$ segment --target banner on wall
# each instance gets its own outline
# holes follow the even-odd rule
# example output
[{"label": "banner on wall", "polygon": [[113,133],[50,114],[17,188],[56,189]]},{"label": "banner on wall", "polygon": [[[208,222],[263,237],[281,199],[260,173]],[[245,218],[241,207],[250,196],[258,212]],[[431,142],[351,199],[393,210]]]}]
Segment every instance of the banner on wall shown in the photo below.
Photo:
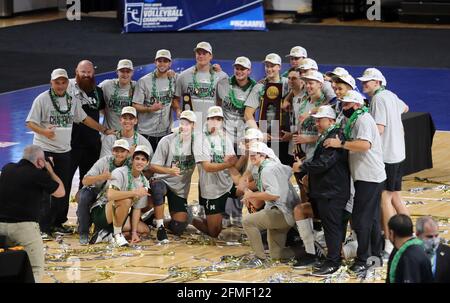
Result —
[{"label": "banner on wall", "polygon": [[132,32],[165,31],[220,30],[257,30],[262,31],[266,30],[262,0],[166,0],[124,0],[124,21],[123,32]]}]

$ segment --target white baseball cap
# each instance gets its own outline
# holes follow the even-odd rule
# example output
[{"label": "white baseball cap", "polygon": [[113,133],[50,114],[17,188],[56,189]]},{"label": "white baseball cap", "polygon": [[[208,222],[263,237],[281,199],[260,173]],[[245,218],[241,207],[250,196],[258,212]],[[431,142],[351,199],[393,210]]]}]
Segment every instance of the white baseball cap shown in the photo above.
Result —
[{"label": "white baseball cap", "polygon": [[326,72],[326,75],[331,76],[338,76],[338,77],[349,74],[349,72],[344,68],[340,67],[336,67],[333,71]]},{"label": "white baseball cap", "polygon": [[367,68],[361,77],[358,77],[358,81],[359,80],[363,82],[372,80],[381,81],[383,86],[386,86],[387,82],[385,78],[382,73],[378,69],[374,68]]},{"label": "white baseball cap", "polygon": [[56,68],[58,69],[54,69],[51,74],[51,80],[55,80],[62,77],[68,79],[68,75],[66,70],[61,68]]},{"label": "white baseball cap", "polygon": [[241,56],[242,57],[237,57],[235,61],[234,65],[240,65],[244,67],[245,68],[250,69],[251,67],[251,62],[247,57]]},{"label": "white baseball cap", "polygon": [[309,70],[306,74],[301,77],[302,79],[313,80],[317,81],[321,83],[325,83],[324,82],[323,74],[316,70]]},{"label": "white baseball cap", "polygon": [[340,101],[348,103],[357,103],[363,105],[364,105],[364,98],[359,92],[352,90],[350,91],[348,91],[345,96],[341,99],[339,99]]},{"label": "white baseball cap", "polygon": [[140,145],[136,146],[135,150],[133,154],[133,155],[137,153],[138,152],[142,152],[146,154],[147,154],[148,157],[150,157],[150,151],[149,147],[148,147],[145,145]]},{"label": "white baseball cap", "polygon": [[311,69],[318,70],[318,66],[315,60],[314,60],[310,58],[304,58],[301,62],[298,68],[301,69],[307,70]]},{"label": "white baseball cap", "polygon": [[271,53],[266,56],[264,61],[272,63],[272,64],[281,65],[282,61],[281,62],[281,58],[278,54],[274,53]]},{"label": "white baseball cap", "polygon": [[135,108],[131,106],[125,106],[127,107],[123,107],[121,112],[121,116],[125,114],[130,114],[134,116],[135,117],[137,117],[137,113]]},{"label": "white baseball cap", "polygon": [[317,113],[311,115],[312,117],[317,118],[327,118],[336,119],[336,113],[334,109],[329,105],[323,105],[325,106],[320,106],[317,112]]},{"label": "white baseball cap", "polygon": [[119,70],[123,68],[127,68],[131,70],[134,70],[132,61],[128,59],[123,59],[118,62],[117,69],[115,70]]},{"label": "white baseball cap", "polygon": [[263,142],[252,142],[249,147],[249,151],[253,153],[258,153],[263,154],[268,156],[270,154],[269,149],[269,147]]},{"label": "white baseball cap", "polygon": [[165,58],[170,60],[171,61],[172,61],[171,56],[171,52],[169,50],[163,49],[159,49],[161,50],[158,50],[155,56],[155,60],[157,60],[159,58]]},{"label": "white baseball cap", "polygon": [[196,122],[196,116],[194,112],[190,110],[184,110],[180,115],[180,119],[185,119],[191,122]]},{"label": "white baseball cap", "polygon": [[223,114],[222,108],[218,106],[211,106],[208,110],[207,118],[216,117],[224,117]]},{"label": "white baseball cap", "polygon": [[356,87],[355,79],[349,74],[343,74],[345,75],[338,76],[338,80],[339,79],[352,87],[352,89],[355,89]]},{"label": "white baseball cap", "polygon": [[253,128],[249,128],[245,130],[244,137],[247,140],[252,140],[256,139],[261,140],[263,139],[263,134],[259,129]]},{"label": "white baseball cap", "polygon": [[198,49],[202,49],[210,53],[211,55],[212,53],[212,47],[209,42],[202,41],[201,43],[200,41],[194,49],[195,52]]},{"label": "white baseball cap", "polygon": [[113,148],[119,147],[129,151],[130,147],[128,141],[127,141],[124,139],[119,139],[114,142]]},{"label": "white baseball cap", "polygon": [[293,57],[298,58],[302,57],[305,58],[307,57],[307,53],[306,49],[300,46],[296,46],[292,48],[291,47],[290,54],[286,55],[286,57]]}]

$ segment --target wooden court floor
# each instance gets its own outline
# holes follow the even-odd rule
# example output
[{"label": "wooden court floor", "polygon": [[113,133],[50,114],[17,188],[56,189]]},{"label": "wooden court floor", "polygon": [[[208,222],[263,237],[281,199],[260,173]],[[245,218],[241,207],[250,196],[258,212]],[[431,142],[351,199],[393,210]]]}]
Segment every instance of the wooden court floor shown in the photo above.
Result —
[{"label": "wooden court floor", "polygon": [[[357,282],[384,282],[386,264],[364,280],[350,276],[342,267],[342,273],[328,280],[310,276],[311,269],[295,270],[288,264],[284,264],[274,261],[267,264],[255,264],[248,258],[252,251],[243,238],[243,230],[235,226],[226,228],[216,240],[205,237],[196,232],[192,225],[180,239],[169,234],[170,244],[160,245],[156,242],[156,231],[152,230],[149,238],[130,248],[112,248],[106,244],[79,246],[77,234],[58,238],[45,243],[46,251],[46,272],[43,282],[130,282],[134,283],[149,282],[199,282],[203,283],[226,282]],[[433,151],[434,168],[404,177],[402,196],[414,220],[420,215],[434,215],[439,221],[442,238],[450,241],[450,189],[441,183],[450,184],[450,163],[446,145],[450,142],[450,132],[437,132],[434,138]],[[188,199],[190,204],[197,199],[197,173],[192,179],[193,185]],[[76,204],[71,202],[69,214],[69,225],[75,225],[76,219],[75,213]],[[414,177],[427,178],[427,182],[418,182]]]}]

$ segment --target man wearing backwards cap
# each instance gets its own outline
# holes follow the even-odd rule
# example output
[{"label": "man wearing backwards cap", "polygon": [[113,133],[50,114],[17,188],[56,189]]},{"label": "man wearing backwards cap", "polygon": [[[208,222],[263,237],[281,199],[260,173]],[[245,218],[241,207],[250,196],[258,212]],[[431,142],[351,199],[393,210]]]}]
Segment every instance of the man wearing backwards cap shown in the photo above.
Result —
[{"label": "man wearing backwards cap", "polygon": [[156,67],[154,71],[144,76],[138,81],[133,98],[133,105],[137,110],[139,117],[138,132],[148,139],[152,146],[155,151],[160,139],[170,133],[171,124],[172,120],[171,109],[175,110],[179,117],[179,112],[178,103],[173,103],[177,74],[169,72],[171,67],[172,60],[170,51],[165,49],[161,49],[157,51],[154,62]]},{"label": "man wearing backwards cap", "polygon": [[[290,53],[289,55],[286,55],[286,57],[289,57],[290,63],[290,69],[294,68],[294,69],[298,68],[300,64],[302,59],[307,58],[307,53],[306,49],[300,46],[295,46],[291,48]],[[286,78],[288,77],[289,69],[282,74],[282,77]]]},{"label": "man wearing backwards cap", "polygon": [[217,83],[222,79],[228,77],[226,73],[222,71],[216,71],[211,64],[211,61],[213,57],[212,46],[207,42],[199,42],[194,50],[195,54],[196,64],[181,73],[177,79],[175,95],[179,103],[184,101],[179,99],[182,98],[184,94],[188,94],[191,96],[192,100],[193,111],[197,113],[197,117],[202,124],[206,121],[207,112],[209,107],[214,106],[216,102],[217,90]]},{"label": "man wearing backwards cap", "polygon": [[223,128],[223,115],[222,108],[218,106],[213,106],[208,109],[207,124],[203,133],[195,137],[194,146],[194,156],[199,170],[200,204],[204,206],[206,215],[206,219],[196,217],[192,223],[196,228],[212,237],[217,237],[221,231],[222,227],[222,214],[225,210],[225,205],[229,196],[234,196],[235,188],[229,171],[235,164],[237,160],[232,143]]},{"label": "man wearing backwards cap", "polygon": [[393,247],[388,238],[389,232],[387,224],[390,218],[396,213],[409,215],[409,211],[402,202],[400,193],[403,174],[403,163],[405,159],[405,148],[403,124],[401,118],[402,113],[407,112],[409,108],[397,95],[385,88],[386,84],[386,79],[378,69],[374,68],[369,68],[364,71],[362,77],[358,78],[362,82],[364,93],[371,97],[370,107],[369,110],[377,125],[381,137],[383,153],[383,160],[385,164],[385,169],[387,177],[382,195],[381,204],[383,228],[385,237],[385,247],[384,251],[389,255]]},{"label": "man wearing backwards cap", "polygon": [[149,232],[149,227],[140,220],[141,214],[141,209],[147,207],[149,184],[142,171],[148,166],[150,157],[150,151],[148,147],[144,145],[138,145],[133,152],[131,166],[125,165],[112,171],[111,178],[107,181],[106,190],[101,192],[98,199],[91,208],[91,217],[93,222],[98,229],[113,231],[113,243],[118,246],[128,246],[128,242],[124,237],[123,232],[131,231],[131,242],[134,243],[140,242],[139,234],[144,234]]},{"label": "man wearing backwards cap", "polygon": [[[358,243],[357,256],[354,263],[349,269],[356,273],[362,273],[366,271],[367,267],[366,263],[369,256],[381,257],[380,206],[379,202],[386,177],[382,155],[381,140],[375,122],[369,113],[367,108],[363,107],[364,101],[362,95],[355,91],[349,91],[340,101],[344,103],[343,108],[343,113],[348,119],[344,128],[345,141],[338,137],[325,139],[324,147],[342,148],[349,151],[349,163],[351,175],[354,182],[355,191],[352,216],[352,226],[356,233]],[[369,251],[369,242],[371,245],[372,252]]]},{"label": "man wearing backwards cap", "polygon": [[105,110],[104,125],[109,128],[116,130],[120,130],[120,121],[121,111],[123,107],[132,105],[133,94],[135,89],[136,81],[132,80],[134,69],[132,61],[127,59],[123,59],[118,62],[116,71],[118,77],[115,79],[109,79],[102,81],[99,85],[102,89],[106,104]]},{"label": "man wearing backwards cap", "polygon": [[[243,228],[249,239],[250,244],[257,258],[264,260],[266,257],[264,252],[264,248],[261,236],[261,231],[267,229],[269,249],[270,257],[274,259],[286,259],[293,256],[293,252],[289,249],[285,247],[287,232],[295,223],[293,219],[292,209],[300,200],[289,180],[292,174],[291,168],[276,162],[268,160],[268,148],[263,142],[254,142],[250,147],[250,162],[258,168],[257,189],[256,193],[247,189],[243,197],[244,203],[251,204],[261,200],[265,208],[260,211],[248,214],[243,220]],[[259,204],[254,206],[259,209]]]},{"label": "man wearing backwards cap", "polygon": [[130,154],[132,154],[137,145],[145,145],[149,147],[150,153],[150,159],[153,155],[153,150],[151,145],[147,139],[142,135],[135,131],[135,126],[137,123],[137,113],[135,108],[131,106],[127,106],[122,109],[120,119],[120,123],[121,127],[114,133],[103,138],[102,143],[101,157],[108,155],[111,155],[112,147],[115,141],[119,139],[125,139],[129,143],[130,149]]},{"label": "man wearing backwards cap", "polygon": [[[311,115],[316,119],[315,123],[320,134],[319,138],[316,144],[313,156],[310,160],[303,162],[298,158],[293,168],[294,172],[299,172],[301,177],[307,174],[309,175],[309,196],[311,200],[314,200],[317,206],[319,215],[324,228],[325,238],[328,250],[326,262],[318,269],[313,271],[312,275],[326,276],[337,271],[341,264],[341,246],[344,235],[343,217],[345,208],[350,195],[350,172],[348,166],[348,151],[337,148],[324,148],[323,143],[327,138],[333,138],[337,137],[344,139],[342,131],[335,123],[336,114],[333,108],[328,105],[320,107],[316,114]],[[307,238],[305,232],[309,230],[309,235],[313,234],[311,221],[306,219],[297,221],[298,229],[302,239]],[[314,238],[309,236],[312,240],[312,249],[314,249]],[[309,259],[314,260],[315,256]]]},{"label": "man wearing backwards cap", "polygon": [[245,125],[244,113],[245,109],[245,103],[251,93],[253,88],[256,84],[256,81],[250,78],[251,71],[251,61],[246,57],[237,57],[234,63],[234,75],[228,79],[223,79],[219,81],[217,90],[218,104],[222,106],[224,115],[225,128],[229,136],[237,148],[237,140],[243,136]]},{"label": "man wearing backwards cap", "polygon": [[[111,179],[111,173],[116,168],[126,165],[130,147],[127,141],[123,139],[115,140],[112,150],[112,154],[99,159],[85,175],[82,181],[83,187],[79,192],[79,196],[77,206],[77,215],[79,239],[80,244],[84,245],[88,244],[89,230],[91,224],[90,215],[90,209],[97,196],[105,187],[106,182]],[[97,239],[93,239],[95,244]]]},{"label": "man wearing backwards cap", "polygon": [[164,241],[167,237],[163,224],[164,210],[164,197],[167,196],[171,220],[166,226],[175,234],[179,236],[183,233],[189,223],[188,220],[187,199],[189,194],[191,183],[191,178],[195,168],[195,162],[193,150],[194,132],[195,124],[197,120],[194,112],[189,110],[181,112],[180,119],[180,127],[172,133],[162,138],[151,161],[152,170],[155,174],[151,182],[151,196],[154,206],[158,241]]},{"label": "man wearing backwards cap", "polygon": [[53,157],[55,173],[60,177],[64,184],[66,195],[62,198],[58,198],[52,197],[51,205],[47,212],[42,216],[40,221],[41,229],[44,233],[50,233],[53,228],[60,232],[67,233],[68,231],[61,225],[67,221],[67,216],[69,205],[69,198],[71,186],[70,182],[71,160],[70,154],[71,148],[71,136],[73,123],[82,123],[91,128],[107,134],[112,132],[87,115],[82,108],[80,100],[69,95],[67,91],[69,81],[67,73],[64,69],[54,69],[51,75],[51,86],[49,90],[44,92],[37,96],[26,119],[26,124],[34,133],[33,144],[40,146],[44,150],[46,157]]}]

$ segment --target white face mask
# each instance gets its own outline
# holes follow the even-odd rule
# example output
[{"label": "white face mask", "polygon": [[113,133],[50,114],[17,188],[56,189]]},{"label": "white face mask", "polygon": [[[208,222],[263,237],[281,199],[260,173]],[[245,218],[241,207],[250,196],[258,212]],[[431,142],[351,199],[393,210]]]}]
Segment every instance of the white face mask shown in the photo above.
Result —
[{"label": "white face mask", "polygon": [[424,245],[426,254],[431,256],[435,254],[438,247],[440,243],[440,238],[438,237],[434,237],[432,238],[427,238],[423,240]]}]

